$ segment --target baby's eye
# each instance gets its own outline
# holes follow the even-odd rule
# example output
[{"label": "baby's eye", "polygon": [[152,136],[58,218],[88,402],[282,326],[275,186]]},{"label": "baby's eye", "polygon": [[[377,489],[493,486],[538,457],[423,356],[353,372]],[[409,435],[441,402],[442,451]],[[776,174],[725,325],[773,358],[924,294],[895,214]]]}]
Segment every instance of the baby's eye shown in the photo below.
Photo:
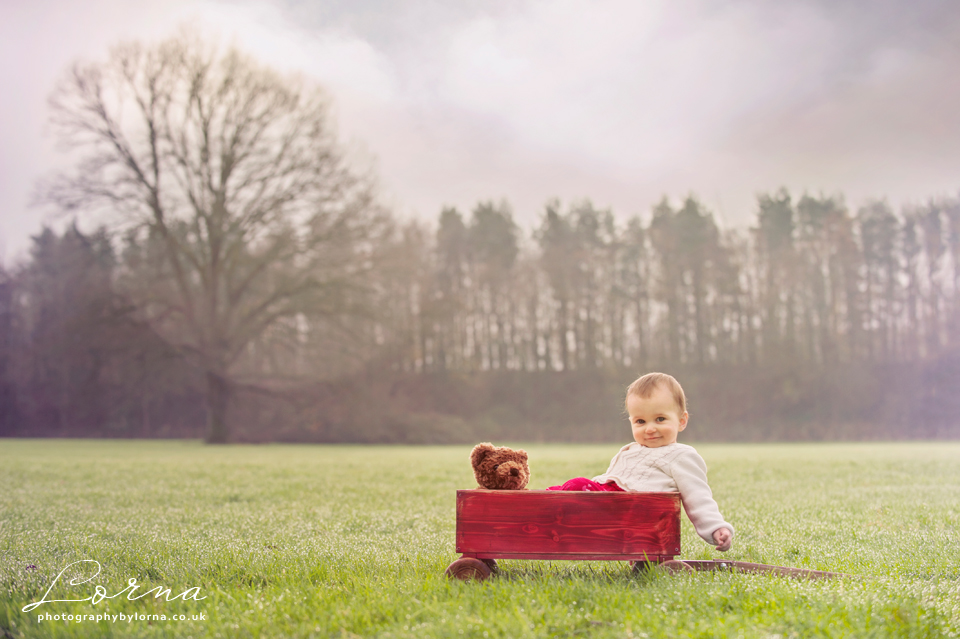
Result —
[{"label": "baby's eye", "polygon": [[663,422],[666,421],[666,418],[662,416],[661,416],[657,418],[658,423],[659,422]]},{"label": "baby's eye", "polygon": [[642,419],[637,419],[635,423],[638,424],[642,424],[646,422]]}]

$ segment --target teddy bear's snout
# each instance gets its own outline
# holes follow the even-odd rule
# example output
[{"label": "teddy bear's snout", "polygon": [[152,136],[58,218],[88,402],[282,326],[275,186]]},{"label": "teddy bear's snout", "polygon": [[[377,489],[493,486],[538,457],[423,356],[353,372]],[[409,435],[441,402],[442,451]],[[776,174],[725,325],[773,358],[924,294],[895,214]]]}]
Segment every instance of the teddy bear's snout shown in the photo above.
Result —
[{"label": "teddy bear's snout", "polygon": [[502,476],[507,476],[518,477],[520,474],[520,469],[518,465],[514,462],[506,462],[498,465],[497,472]]}]

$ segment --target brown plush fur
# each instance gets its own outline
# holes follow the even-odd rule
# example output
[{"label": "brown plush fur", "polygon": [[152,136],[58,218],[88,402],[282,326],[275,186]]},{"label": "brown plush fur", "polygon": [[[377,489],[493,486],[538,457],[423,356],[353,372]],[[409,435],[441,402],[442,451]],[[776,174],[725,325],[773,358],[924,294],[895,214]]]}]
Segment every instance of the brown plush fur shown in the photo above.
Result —
[{"label": "brown plush fur", "polygon": [[480,443],[472,450],[470,458],[476,479],[481,488],[497,490],[521,490],[525,488],[528,482],[530,474],[527,454],[523,449],[515,450],[508,447],[496,447],[489,443]]}]

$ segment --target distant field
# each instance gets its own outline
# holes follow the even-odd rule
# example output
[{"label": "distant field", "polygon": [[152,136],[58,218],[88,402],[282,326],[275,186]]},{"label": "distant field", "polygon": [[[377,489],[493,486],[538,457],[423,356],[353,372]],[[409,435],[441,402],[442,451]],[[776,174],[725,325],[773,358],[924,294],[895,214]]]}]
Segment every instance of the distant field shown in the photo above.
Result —
[{"label": "distant field", "polygon": [[[193,442],[0,440],[0,637],[660,637],[939,637],[960,635],[960,443],[698,445],[710,468],[710,480],[722,511],[738,530],[733,550],[721,556],[701,541],[684,518],[683,545],[685,558],[726,558],[852,573],[864,578],[817,582],[723,573],[686,576],[632,576],[625,563],[501,561],[502,575],[482,584],[447,581],[442,572],[454,558],[454,490],[475,487],[467,459],[470,447],[250,446],[209,447]],[[529,445],[533,489],[604,470],[617,445]],[[136,579],[141,592],[162,585],[177,594],[196,586],[203,601],[109,598],[98,602],[44,603],[28,614],[20,609],[39,600],[63,568],[77,560],[95,560],[103,567],[98,579],[71,588],[66,573],[45,599],[90,598],[97,583],[109,597]],[[37,615],[167,615],[168,620],[38,622]]]}]

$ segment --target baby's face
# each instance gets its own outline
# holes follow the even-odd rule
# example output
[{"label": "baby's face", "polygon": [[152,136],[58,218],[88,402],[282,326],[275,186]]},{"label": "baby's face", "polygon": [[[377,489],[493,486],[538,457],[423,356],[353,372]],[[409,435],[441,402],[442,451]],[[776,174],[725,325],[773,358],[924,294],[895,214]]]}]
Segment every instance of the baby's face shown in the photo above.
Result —
[{"label": "baby's face", "polygon": [[650,396],[645,398],[631,395],[627,399],[626,404],[635,441],[645,447],[656,448],[675,443],[679,432],[686,427],[688,416],[687,412],[679,413],[679,408],[670,392],[666,388],[656,387]]}]

